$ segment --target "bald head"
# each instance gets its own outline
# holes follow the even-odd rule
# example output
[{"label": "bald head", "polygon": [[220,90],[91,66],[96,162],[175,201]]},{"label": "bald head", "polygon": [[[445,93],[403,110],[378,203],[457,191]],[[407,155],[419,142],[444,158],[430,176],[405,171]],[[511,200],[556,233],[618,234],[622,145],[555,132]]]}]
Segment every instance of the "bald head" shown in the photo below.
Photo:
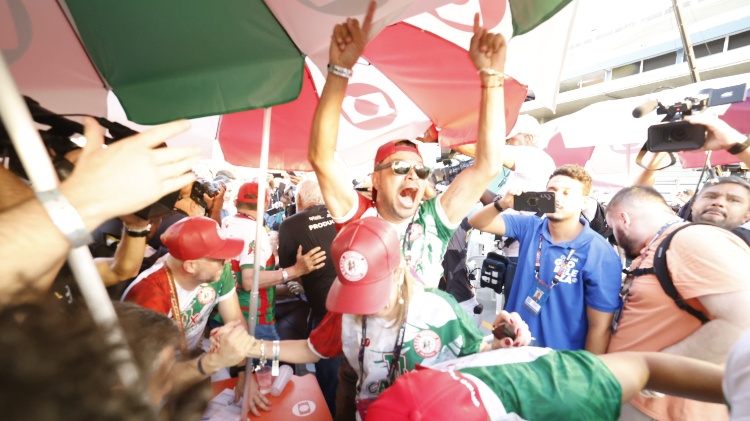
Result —
[{"label": "bald head", "polygon": [[606,218],[608,223],[611,227],[618,243],[630,259],[636,257],[662,225],[675,218],[674,213],[668,205],[661,194],[653,188],[648,186],[632,186],[620,190],[610,201],[607,207]]}]

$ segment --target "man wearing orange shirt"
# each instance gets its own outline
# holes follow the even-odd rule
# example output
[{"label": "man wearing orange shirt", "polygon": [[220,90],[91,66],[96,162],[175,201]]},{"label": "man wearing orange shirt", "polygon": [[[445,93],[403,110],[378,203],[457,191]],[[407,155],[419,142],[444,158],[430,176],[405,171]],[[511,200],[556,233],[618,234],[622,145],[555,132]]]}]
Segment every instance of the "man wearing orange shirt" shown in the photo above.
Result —
[{"label": "man wearing orange shirt", "polygon": [[[680,309],[664,291],[655,275],[628,276],[623,285],[623,305],[619,322],[610,342],[608,352],[631,351],[657,351],[696,358],[715,363],[723,363],[731,346],[750,326],[750,285],[747,281],[747,275],[750,271],[750,249],[739,237],[724,229],[707,225],[697,225],[686,228],[675,234],[667,252],[667,265],[672,280],[680,296],[692,307],[708,315],[711,320],[704,324],[689,313]],[[621,190],[610,200],[606,217],[618,242],[628,257],[634,259],[629,270],[652,268],[655,250],[667,235],[685,223],[676,217],[659,193],[651,187],[633,186]],[[726,406],[699,402],[680,398],[638,396],[623,406],[621,420],[716,420],[729,419]]]}]

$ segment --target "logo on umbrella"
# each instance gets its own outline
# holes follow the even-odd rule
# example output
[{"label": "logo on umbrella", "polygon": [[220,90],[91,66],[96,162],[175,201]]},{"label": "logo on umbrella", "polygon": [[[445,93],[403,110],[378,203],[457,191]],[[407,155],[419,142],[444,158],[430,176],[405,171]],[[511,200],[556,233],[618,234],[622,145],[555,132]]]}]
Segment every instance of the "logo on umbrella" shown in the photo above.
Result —
[{"label": "logo on umbrella", "polygon": [[[480,14],[485,28],[494,28],[499,25],[505,13],[506,2],[502,1],[486,0],[478,0]],[[440,15],[437,9],[428,13],[443,23],[453,28],[464,32],[473,33],[473,25],[450,19],[454,16],[461,16],[465,13],[453,13],[446,18]],[[462,2],[455,2],[450,10],[455,12],[455,8],[460,8],[471,9],[464,15],[472,16],[476,10],[476,1],[465,0]]]},{"label": "logo on umbrella", "polygon": [[395,104],[389,95],[380,89],[372,85],[359,83],[353,83],[348,86],[347,93],[342,106],[342,116],[351,124],[361,130],[376,130],[387,127],[393,123],[398,114]]},{"label": "logo on umbrella", "polygon": [[[355,2],[348,0],[299,0],[299,3],[308,7],[316,11],[330,15],[341,16],[355,16],[363,14],[363,7],[361,2]],[[389,0],[379,0],[378,4],[378,8],[381,8],[387,4]]]}]

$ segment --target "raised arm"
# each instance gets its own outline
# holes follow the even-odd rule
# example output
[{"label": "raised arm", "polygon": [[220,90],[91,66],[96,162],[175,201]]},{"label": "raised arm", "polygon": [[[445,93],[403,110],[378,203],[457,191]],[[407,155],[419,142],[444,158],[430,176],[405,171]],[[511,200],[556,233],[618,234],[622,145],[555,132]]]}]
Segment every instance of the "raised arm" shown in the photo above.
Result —
[{"label": "raised arm", "polygon": [[481,197],[487,185],[501,170],[505,134],[504,101],[504,69],[506,57],[507,45],[502,35],[490,33],[479,24],[479,14],[476,14],[474,20],[474,34],[471,40],[469,54],[480,75],[482,87],[475,160],[474,164],[458,175],[441,197],[441,204],[450,222],[457,223],[462,220]]},{"label": "raised arm", "polygon": [[[107,219],[126,213],[132,213],[154,202],[163,196],[194,180],[194,176],[186,172],[198,161],[200,152],[198,148],[155,148],[169,138],[186,130],[190,125],[185,121],[171,123],[156,127],[146,132],[115,143],[103,150],[103,131],[93,119],[87,118],[85,122],[85,136],[88,141],[72,175],[60,185],[60,190],[80,216],[87,230],[91,231]],[[52,279],[44,276],[70,251],[70,244],[53,222],[42,205],[36,198],[30,197],[25,201],[0,212],[0,261],[4,262],[4,276],[0,285],[6,301],[16,293],[32,289],[47,290]],[[18,221],[23,221],[24,226],[23,235],[18,235]],[[41,255],[38,250],[46,250]]]},{"label": "raised arm", "polygon": [[481,231],[487,232],[498,235],[505,235],[506,229],[505,221],[500,213],[500,209],[504,210],[513,207],[514,199],[514,195],[509,191],[506,195],[496,201],[485,206],[470,217],[469,222],[471,226]]},{"label": "raised arm", "polygon": [[[308,158],[315,172],[328,209],[333,217],[342,217],[356,205],[357,197],[347,177],[347,171],[343,164],[334,159],[337,141],[340,116],[349,76],[342,76],[340,71],[328,72],[324,88],[314,115],[308,152]],[[345,23],[334,26],[329,52],[329,64],[340,70],[351,70],[363,51],[368,40],[372,20],[377,4],[373,1],[369,6],[366,16],[361,27],[357,19],[348,18]]]}]

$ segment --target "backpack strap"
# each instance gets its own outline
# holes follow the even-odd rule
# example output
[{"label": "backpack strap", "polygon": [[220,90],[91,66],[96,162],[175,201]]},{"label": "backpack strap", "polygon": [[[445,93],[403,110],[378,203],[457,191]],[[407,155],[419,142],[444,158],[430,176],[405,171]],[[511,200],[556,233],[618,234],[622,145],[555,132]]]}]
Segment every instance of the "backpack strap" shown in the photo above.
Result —
[{"label": "backpack strap", "polygon": [[674,300],[675,304],[682,310],[687,312],[698,319],[704,324],[710,320],[707,315],[686,303],[679,293],[674,285],[668,270],[666,252],[675,234],[686,227],[700,224],[698,223],[684,225],[679,227],[666,236],[657,248],[654,257],[654,267],[650,268],[644,269],[644,273],[652,273],[647,270],[652,269],[665,293]]}]

